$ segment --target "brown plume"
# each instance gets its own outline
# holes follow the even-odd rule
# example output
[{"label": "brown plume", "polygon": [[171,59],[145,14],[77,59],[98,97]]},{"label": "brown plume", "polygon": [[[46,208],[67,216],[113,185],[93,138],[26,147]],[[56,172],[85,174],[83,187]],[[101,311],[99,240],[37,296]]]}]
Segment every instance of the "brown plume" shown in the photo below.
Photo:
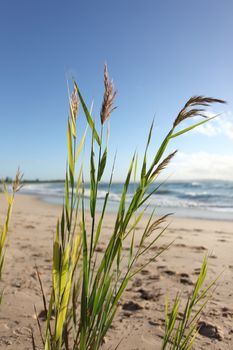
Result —
[{"label": "brown plume", "polygon": [[177,150],[167,156],[156,168],[153,172],[151,176],[151,178],[155,176],[156,175],[157,175],[168,165],[171,160],[175,155],[177,152]]},{"label": "brown plume", "polygon": [[113,105],[114,99],[116,95],[116,91],[114,91],[113,81],[110,81],[108,74],[108,71],[107,66],[105,63],[104,70],[104,82],[105,90],[102,104],[101,113],[100,111],[101,124],[103,125],[105,122],[109,117],[111,113],[117,107],[113,107]]},{"label": "brown plume", "polygon": [[[176,127],[179,123],[188,118],[190,118],[196,116],[206,117],[206,115],[202,113],[206,110],[203,108],[198,108],[198,106],[202,106],[206,107],[213,103],[226,103],[224,100],[201,96],[192,96],[187,102],[183,108],[179,113],[172,127]],[[197,108],[192,108],[192,107],[196,107]]]},{"label": "brown plume", "polygon": [[19,168],[17,169],[19,170],[17,170],[15,178],[12,184],[12,189],[14,194],[15,193],[17,192],[21,189],[22,185],[23,174],[21,172]]},{"label": "brown plume", "polygon": [[76,86],[74,84],[74,88],[71,96],[70,102],[71,110],[71,112],[74,120],[78,119],[77,118],[79,106],[79,102],[77,90]]}]

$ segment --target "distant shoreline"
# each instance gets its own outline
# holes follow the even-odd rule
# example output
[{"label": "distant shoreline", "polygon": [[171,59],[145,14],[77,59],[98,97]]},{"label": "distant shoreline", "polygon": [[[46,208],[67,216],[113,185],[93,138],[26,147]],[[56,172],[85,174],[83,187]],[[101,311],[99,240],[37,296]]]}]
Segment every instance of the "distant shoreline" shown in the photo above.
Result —
[{"label": "distant shoreline", "polygon": [[[166,180],[165,183],[191,183],[206,182],[233,183],[233,180],[223,179],[215,179],[209,178],[211,179],[174,179]],[[47,179],[43,180],[37,179],[24,179],[21,184],[32,184],[36,183],[40,184],[47,183],[64,183],[66,179]],[[13,179],[14,178],[8,177],[3,181],[7,184],[11,184]],[[123,182],[124,181],[120,181],[116,180],[118,181],[112,181],[112,184],[122,184]],[[102,181],[102,184],[108,184],[108,181]],[[163,183],[163,179],[157,182],[159,183]],[[136,181],[135,185],[139,184],[139,181]],[[86,183],[89,184],[88,180]]]},{"label": "distant shoreline", "polygon": [[[221,221],[233,221],[233,182],[220,180],[202,181],[170,181],[164,183],[159,187],[157,182],[158,190],[150,199],[150,203],[147,211],[149,215],[155,207],[159,215],[169,213],[174,213],[174,216],[186,218],[187,217],[198,219],[207,219]],[[20,193],[36,197],[45,202],[52,204],[62,204],[64,201],[64,179],[44,180],[37,180],[25,180]],[[107,210],[110,213],[116,213],[120,202],[123,184],[120,182],[113,182],[109,194],[109,200]],[[108,191],[108,185],[105,181],[99,185],[97,207],[97,211],[101,210],[104,199]],[[137,182],[129,185],[126,200],[126,207],[131,202],[137,186]],[[87,210],[89,209],[90,187],[89,183],[85,183],[85,206]]]},{"label": "distant shoreline", "polygon": [[[175,213],[175,216],[182,217],[188,217],[201,219],[222,220],[233,221],[233,182],[219,181],[169,181],[158,187],[159,183],[154,185],[159,189],[150,197],[149,206],[146,212],[151,213],[155,207],[157,212],[162,215],[170,212]],[[45,202],[57,204],[62,204],[64,200],[64,181],[58,179],[51,181],[25,181],[20,193],[33,195],[41,199]],[[116,213],[120,202],[123,185],[123,183],[116,182],[112,184],[109,194],[109,200],[107,208],[108,212]],[[107,183],[102,182],[99,186],[98,192],[97,211],[101,210],[105,196],[109,190]],[[129,185],[126,198],[126,207],[130,203],[134,195],[137,183]],[[88,183],[85,184],[85,207],[89,210],[90,188]]]},{"label": "distant shoreline", "polygon": [[[233,218],[215,217],[217,216],[209,217],[201,216],[185,215],[185,212],[183,215],[174,211],[172,213],[171,208],[161,208],[164,210],[160,211],[158,209],[157,214],[159,216],[164,215],[168,213],[171,213],[171,221],[174,217],[174,219],[183,220],[190,220],[206,222],[215,222],[213,221],[220,222],[233,222]],[[33,194],[29,194],[19,193],[18,195],[31,198],[49,206],[60,207],[62,206],[62,202],[59,202],[55,200],[54,201],[50,198],[46,199],[45,197],[39,195]],[[115,218],[116,210],[106,210],[106,215],[114,216]],[[88,213],[90,212],[89,208],[85,208],[86,212]],[[148,212],[149,213],[145,213],[145,217],[147,217],[151,214]],[[98,207],[97,209],[97,213],[100,213],[100,209]]]}]

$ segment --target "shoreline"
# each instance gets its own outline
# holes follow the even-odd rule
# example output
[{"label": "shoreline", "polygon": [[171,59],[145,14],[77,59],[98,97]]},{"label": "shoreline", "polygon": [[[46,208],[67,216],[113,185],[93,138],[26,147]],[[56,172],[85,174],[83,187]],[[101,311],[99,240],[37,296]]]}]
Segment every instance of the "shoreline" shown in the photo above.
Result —
[{"label": "shoreline", "polygon": [[[188,294],[193,288],[204,256],[208,254],[209,270],[207,276],[207,284],[214,280],[223,270],[224,272],[212,297],[203,312],[201,320],[208,323],[217,328],[221,335],[221,340],[201,335],[197,336],[196,344],[193,349],[229,350],[233,341],[233,330],[232,326],[233,314],[233,266],[232,255],[233,241],[232,222],[217,220],[202,220],[187,218],[173,217],[168,220],[170,224],[163,236],[158,240],[158,247],[163,247],[175,239],[172,246],[133,279],[122,298],[112,327],[107,335],[103,350],[114,349],[118,343],[122,340],[118,350],[160,350],[164,324],[164,308],[166,296],[172,301],[178,292],[182,292],[182,297],[185,301]],[[31,349],[30,328],[33,328],[36,342],[40,346],[39,334],[35,317],[34,303],[39,314],[42,309],[42,301],[39,284],[36,276],[35,265],[38,266],[45,291],[47,297],[50,291],[52,258],[52,245],[57,219],[61,212],[61,206],[49,204],[36,197],[20,194],[15,199],[7,245],[6,257],[0,289],[4,288],[4,295],[0,311],[0,350],[22,350]],[[102,239],[99,246],[100,255],[105,249],[107,240],[112,231],[114,214],[107,214],[103,226]],[[0,224],[2,224],[5,212],[5,199],[1,193],[0,198]],[[140,310],[125,310],[125,306],[130,301],[136,303]],[[140,224],[136,234],[139,236],[145,225],[146,217]],[[127,254],[129,245],[127,241],[123,251]],[[90,226],[89,214],[87,215],[87,230]],[[41,320],[43,326],[45,321]]]},{"label": "shoreline", "polygon": [[[201,216],[188,215],[182,214],[177,214],[175,213],[177,212],[170,210],[175,208],[173,208],[161,207],[157,207],[158,211],[158,215],[163,215],[167,213],[172,213],[171,217],[173,217],[179,219],[201,220],[204,221],[213,221],[232,222],[233,224],[233,216],[232,214],[232,218],[218,218],[220,217],[214,218],[209,218]],[[53,206],[61,207],[63,205],[62,204],[55,201],[52,201],[46,200],[45,196],[38,195],[34,194],[24,194],[20,193],[16,196],[23,196],[33,198],[43,203]],[[110,210],[106,210],[106,215],[108,215],[115,216],[117,212],[118,211]],[[193,208],[185,208],[186,212],[191,211],[192,211]],[[145,213],[145,217],[147,217],[151,214],[148,212],[149,213]],[[101,210],[97,208],[97,213],[101,213]],[[84,210],[88,213],[91,211],[88,209]],[[213,216],[215,212],[216,211],[212,211]],[[180,208],[177,208],[178,212]],[[216,213],[220,214],[220,211]],[[117,205],[119,204],[118,202]]]}]

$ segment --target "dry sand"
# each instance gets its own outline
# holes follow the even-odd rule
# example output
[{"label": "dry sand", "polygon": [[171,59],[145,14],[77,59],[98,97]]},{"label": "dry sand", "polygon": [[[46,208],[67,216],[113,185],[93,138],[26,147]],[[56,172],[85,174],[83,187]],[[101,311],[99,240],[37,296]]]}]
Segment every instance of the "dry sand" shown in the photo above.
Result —
[{"label": "dry sand", "polygon": [[[163,238],[157,244],[161,246],[177,238],[172,246],[154,263],[140,273],[128,287],[121,301],[114,323],[107,336],[103,349],[115,349],[116,345],[121,341],[118,349],[139,350],[160,350],[164,321],[164,307],[166,294],[171,301],[179,290],[185,298],[193,287],[204,255],[210,253],[208,281],[212,280],[224,270],[223,274],[211,300],[201,316],[201,320],[217,328],[212,328],[215,338],[199,334],[194,349],[233,350],[233,222],[199,220],[193,219],[183,219],[174,217]],[[3,276],[0,288],[4,288],[4,298],[0,310],[0,350],[22,350],[31,349],[30,328],[34,328],[39,346],[38,333],[34,310],[34,304],[39,313],[42,309],[41,296],[35,270],[35,263],[38,267],[47,292],[50,285],[50,280],[52,241],[56,220],[60,213],[60,206],[47,204],[33,197],[19,195],[16,199],[9,234],[7,251]],[[112,216],[108,214],[104,227],[104,238],[109,234],[113,221]],[[0,224],[3,220],[5,211],[3,195],[0,195]]]}]

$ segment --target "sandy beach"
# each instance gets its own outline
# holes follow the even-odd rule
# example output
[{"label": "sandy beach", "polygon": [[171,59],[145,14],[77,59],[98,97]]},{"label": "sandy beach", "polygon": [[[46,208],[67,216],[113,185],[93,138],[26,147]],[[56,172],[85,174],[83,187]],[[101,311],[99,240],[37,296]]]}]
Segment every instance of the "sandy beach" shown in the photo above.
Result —
[{"label": "sandy beach", "polygon": [[[164,321],[164,309],[166,294],[172,300],[178,291],[182,292],[182,296],[186,300],[188,293],[193,287],[196,280],[201,263],[205,254],[209,254],[209,270],[207,278],[207,283],[212,281],[218,274],[223,273],[214,292],[211,300],[203,312],[200,320],[212,326],[214,334],[198,335],[194,349],[229,350],[233,347],[233,222],[224,221],[189,219],[174,217],[170,219],[170,226],[158,243],[159,248],[174,240],[171,247],[151,265],[139,273],[128,287],[121,301],[116,318],[107,336],[103,349],[114,349],[120,341],[118,349],[139,350],[160,350]],[[0,308],[0,350],[23,350],[32,349],[30,333],[33,328],[39,350],[41,345],[35,317],[34,304],[39,314],[42,309],[42,301],[39,285],[36,274],[35,265],[37,265],[47,294],[51,283],[51,263],[52,241],[57,218],[60,214],[60,206],[45,203],[31,196],[18,195],[16,199],[9,231],[5,264],[1,286],[4,290],[3,302]],[[105,246],[104,242],[111,230],[113,223],[113,214],[108,214],[104,224],[102,250]],[[2,224],[5,212],[5,201],[1,193],[0,198],[0,223]],[[141,222],[140,226],[141,230],[145,222]],[[43,323],[43,314],[40,319]]]}]

